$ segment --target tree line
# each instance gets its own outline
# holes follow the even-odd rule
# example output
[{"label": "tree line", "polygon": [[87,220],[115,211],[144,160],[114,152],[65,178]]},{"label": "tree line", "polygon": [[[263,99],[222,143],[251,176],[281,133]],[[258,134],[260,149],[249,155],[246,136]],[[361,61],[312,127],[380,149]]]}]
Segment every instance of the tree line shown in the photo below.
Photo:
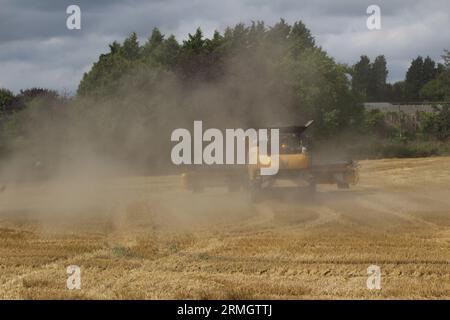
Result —
[{"label": "tree line", "polygon": [[439,102],[450,101],[450,52],[445,50],[443,56],[443,63],[438,63],[428,56],[424,59],[421,55],[412,60],[410,65],[406,73],[404,80],[393,83],[386,83],[388,72],[386,65],[386,60],[383,55],[377,56],[372,63],[369,57],[365,55],[361,56],[358,62],[349,68],[349,72],[352,76],[352,89],[354,93],[360,96],[367,102],[385,102],[406,103]]},{"label": "tree line", "polygon": [[[19,152],[32,153],[33,157],[65,160],[82,152],[99,152],[122,160],[154,165],[168,163],[170,133],[175,128],[191,126],[194,120],[201,120],[210,127],[251,127],[255,128],[299,124],[312,119],[316,121],[312,129],[317,141],[338,141],[340,136],[350,133],[351,139],[363,140],[367,135],[380,139],[395,139],[406,136],[400,130],[386,127],[382,114],[364,111],[363,101],[415,101],[419,99],[444,100],[449,98],[450,53],[445,51],[443,64],[419,57],[413,61],[404,81],[393,84],[386,83],[387,74],[386,59],[381,55],[372,62],[366,55],[352,67],[338,63],[317,45],[309,29],[300,20],[290,25],[282,19],[273,26],[267,26],[261,21],[226,28],[222,33],[217,31],[210,37],[205,37],[200,28],[180,42],[172,35],[166,36],[155,27],[143,44],[139,42],[137,34],[133,33],[123,41],[110,43],[108,52],[101,54],[81,80],[74,97],[62,96],[52,90],[40,88],[27,89],[15,94],[6,89],[0,89],[0,157]],[[421,138],[445,140],[450,136],[450,113],[447,106],[432,114],[424,115],[419,135],[408,135],[410,140]],[[343,143],[352,145],[348,138]]]},{"label": "tree line", "polygon": [[[362,116],[363,110],[361,105],[349,88],[343,66],[339,65],[320,48],[315,43],[309,29],[300,21],[290,25],[283,20],[268,28],[263,22],[254,22],[248,26],[241,24],[228,28],[222,33],[216,31],[211,38],[205,38],[200,28],[180,44],[173,36],[166,37],[155,27],[146,42],[140,45],[135,32],[121,43],[115,42],[110,45],[110,52],[101,55],[90,71],[84,75],[78,88],[78,95],[84,97],[122,96],[129,94],[131,84],[134,91],[138,90],[150,92],[171,79],[176,83],[169,94],[181,97],[177,101],[179,110],[191,110],[190,114],[197,114],[206,120],[220,114],[231,122],[237,122],[244,126],[262,126],[285,121],[304,121],[315,118],[317,127],[325,134],[334,134],[338,128],[353,126]],[[194,95],[203,101],[195,107],[190,99]],[[208,94],[200,90],[210,91],[212,95],[211,99],[205,98]],[[165,101],[166,108],[174,108]]]}]

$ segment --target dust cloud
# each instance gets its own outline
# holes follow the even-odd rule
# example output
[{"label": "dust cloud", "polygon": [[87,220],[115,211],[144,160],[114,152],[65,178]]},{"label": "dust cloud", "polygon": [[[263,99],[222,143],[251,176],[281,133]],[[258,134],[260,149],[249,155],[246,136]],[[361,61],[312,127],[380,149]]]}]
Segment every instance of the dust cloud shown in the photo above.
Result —
[{"label": "dust cloud", "polygon": [[[0,195],[2,213],[17,211],[63,217],[76,214],[101,212],[109,214],[140,201],[163,203],[169,216],[174,212],[182,212],[185,221],[196,221],[195,213],[216,212],[215,219],[234,210],[233,204],[242,203],[240,212],[249,211],[244,195],[229,194],[220,206],[214,196],[194,197],[180,192],[167,199],[152,199],[152,190],[165,187],[150,183],[147,195],[112,187],[119,181],[134,177],[168,175],[179,176],[182,170],[171,163],[170,152],[173,144],[170,140],[171,131],[180,127],[192,130],[193,120],[203,120],[204,130],[210,127],[222,129],[302,124],[309,119],[299,111],[291,112],[293,93],[285,90],[281,80],[286,78],[282,68],[274,66],[268,56],[280,57],[288,48],[275,46],[255,49],[250,56],[246,51],[237,52],[220,62],[215,74],[197,74],[189,82],[172,72],[162,70],[155,81],[141,82],[142,73],[138,71],[123,77],[119,90],[109,97],[79,96],[61,101],[42,98],[32,101],[29,107],[17,114],[20,135],[10,141],[7,154],[0,163],[0,181],[3,191]],[[220,212],[219,208],[228,212]]]}]

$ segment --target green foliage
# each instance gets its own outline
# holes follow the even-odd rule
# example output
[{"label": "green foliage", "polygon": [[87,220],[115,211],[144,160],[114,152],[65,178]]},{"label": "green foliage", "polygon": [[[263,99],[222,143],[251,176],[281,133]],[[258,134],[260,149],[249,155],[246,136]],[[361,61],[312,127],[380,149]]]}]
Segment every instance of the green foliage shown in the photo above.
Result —
[{"label": "green foliage", "polygon": [[442,107],[442,108],[436,115],[434,121],[434,125],[433,127],[436,138],[443,140],[450,138],[450,106],[446,105]]},{"label": "green foliage", "polygon": [[[407,101],[420,101],[421,99],[421,91],[427,83],[434,79],[438,72],[435,62],[429,57],[426,57],[424,60],[420,55],[412,61],[410,66],[406,74],[405,81],[405,97]],[[429,87],[422,93],[426,95],[430,94],[436,94],[436,90],[432,93],[430,91],[431,87]],[[436,83],[433,85],[436,86]]]},{"label": "green foliage", "polygon": [[188,34],[188,40],[183,41],[183,53],[190,55],[198,54],[202,53],[206,45],[206,41],[207,40],[203,39],[203,34],[200,28],[197,28],[195,34]]},{"label": "green foliage", "polygon": [[[132,85],[139,87],[145,86],[154,75],[162,70],[168,70],[172,68],[177,64],[180,51],[180,47],[174,36],[165,39],[158,29],[154,28],[150,37],[146,43],[142,46],[139,45],[136,33],[133,33],[120,44],[115,41],[109,45],[111,51],[105,54],[101,54],[98,61],[93,66],[89,72],[84,74],[78,88],[78,95],[102,98],[110,97],[118,92],[122,92]],[[148,77],[143,76],[143,72],[148,72]]]},{"label": "green foliage", "polygon": [[49,148],[56,147],[57,145],[56,141],[63,138],[62,134],[65,123],[65,113],[66,109],[64,107],[66,100],[59,96],[55,91],[41,88],[30,88],[32,89],[21,90],[19,94],[14,95],[10,92],[5,91],[1,91],[0,95],[9,99],[2,99],[3,103],[6,100],[8,105],[7,112],[0,113],[0,153],[2,158],[13,152],[21,152],[25,150],[33,154],[46,154],[50,156]]},{"label": "green foliage", "polygon": [[118,88],[118,80],[124,75],[132,69],[132,63],[121,55],[123,51],[121,48],[117,51],[118,48],[116,44],[111,45],[111,52],[107,54],[102,54],[99,59],[99,61],[94,64],[90,72],[84,74],[83,78],[78,87],[78,94],[82,96],[86,95],[101,96],[109,95],[115,92]]},{"label": "green foliage", "polygon": [[435,112],[422,112],[419,114],[420,128],[420,133],[426,138],[434,138],[440,140],[448,140],[450,137],[450,105],[445,105],[441,107],[435,107]]},{"label": "green foliage", "polygon": [[374,109],[367,112],[366,111],[365,122],[365,126],[367,131],[370,132],[374,132],[379,134],[383,133],[386,129],[385,116],[381,111],[377,109]]},{"label": "green foliage", "polygon": [[370,79],[368,90],[368,101],[385,101],[386,97],[386,81],[388,73],[386,65],[386,61],[385,56],[381,55],[376,58],[371,66],[371,70]]},{"label": "green foliage", "polygon": [[450,100],[450,51],[446,50],[443,52],[445,52],[443,56],[442,57],[444,60],[444,65],[440,65],[442,66],[438,69],[438,78],[440,82],[441,87],[444,93],[444,99],[446,100]]},{"label": "green foliage", "polygon": [[164,40],[164,34],[163,36],[158,28],[154,28],[150,37],[143,47],[142,50],[144,56],[149,56],[160,46],[161,46]]},{"label": "green foliage", "polygon": [[359,95],[362,100],[374,102],[388,101],[393,102],[417,102],[450,100],[450,71],[449,64],[450,58],[447,50],[443,57],[445,64],[435,62],[428,56],[424,59],[420,56],[412,60],[411,64],[406,74],[404,81],[399,81],[393,84],[386,83],[387,75],[386,60],[384,56],[378,56],[372,64],[367,56],[362,56],[359,62],[355,64],[351,70],[352,78],[352,89],[355,94]]},{"label": "green foliage", "polygon": [[119,51],[119,53],[124,59],[134,61],[132,60],[136,60],[141,57],[140,56],[140,52],[141,52],[137,38],[137,34],[133,32],[124,42],[122,46]]},{"label": "green foliage", "polygon": [[377,102],[386,100],[387,95],[387,87],[386,80],[388,72],[386,66],[386,59],[382,54],[376,58],[372,64],[367,56],[363,55],[360,59],[360,61],[353,66],[352,75],[352,91],[366,101],[373,101]]},{"label": "green foliage", "polygon": [[6,114],[11,112],[14,101],[14,95],[11,91],[6,89],[0,88],[0,117],[4,116]]},{"label": "green foliage", "polygon": [[60,99],[60,97],[56,91],[48,89],[42,88],[33,88],[29,89],[21,90],[19,94],[16,98],[20,101],[19,103],[23,105],[29,103],[34,100],[40,99],[50,103],[58,102]]},{"label": "green foliage", "polygon": [[399,81],[392,84],[387,84],[386,88],[386,92],[387,100],[391,102],[402,102],[406,101],[405,88],[405,82],[403,81]]},{"label": "green foliage", "polygon": [[421,89],[419,93],[419,95],[422,101],[442,101],[444,100],[446,95],[446,91],[443,85],[442,80],[440,77],[439,78],[433,79],[425,84]]},{"label": "green foliage", "polygon": [[422,70],[422,75],[421,80],[422,84],[424,84],[435,78],[437,73],[436,63],[428,56],[424,59]]},{"label": "green foliage", "polygon": [[42,88],[30,88],[32,89],[21,90],[18,95],[14,95],[11,91],[4,89],[0,89],[0,124],[3,124],[3,130],[11,130],[6,128],[11,128],[12,124],[16,122],[16,113],[17,113],[23,110],[34,101],[34,102],[38,100],[42,101],[48,105],[60,101],[60,97],[56,91],[46,89]]},{"label": "green foliage", "polygon": [[292,27],[291,31],[290,36],[293,41],[293,52],[294,56],[300,53],[304,49],[311,48],[315,48],[315,41],[310,31],[304,24],[302,21],[296,21]]},{"label": "green foliage", "polygon": [[423,58],[419,56],[411,62],[411,64],[406,74],[405,83],[405,89],[406,97],[408,101],[417,101],[419,97],[419,92],[423,84],[421,79],[423,70]]},{"label": "green foliage", "polygon": [[352,90],[357,94],[365,98],[368,96],[368,88],[370,84],[371,78],[371,68],[370,59],[364,55],[360,57],[360,61],[353,66],[352,81]]}]

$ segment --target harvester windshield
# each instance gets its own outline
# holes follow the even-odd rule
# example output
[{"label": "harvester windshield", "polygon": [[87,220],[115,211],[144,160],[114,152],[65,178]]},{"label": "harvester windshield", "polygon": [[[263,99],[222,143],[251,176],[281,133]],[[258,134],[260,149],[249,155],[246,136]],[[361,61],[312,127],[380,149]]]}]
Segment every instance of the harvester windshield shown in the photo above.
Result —
[{"label": "harvester windshield", "polygon": [[311,120],[302,126],[288,126],[279,128],[280,148],[280,154],[296,154],[304,152],[306,147],[308,146],[307,140],[303,133],[307,130],[307,128],[314,122]]}]

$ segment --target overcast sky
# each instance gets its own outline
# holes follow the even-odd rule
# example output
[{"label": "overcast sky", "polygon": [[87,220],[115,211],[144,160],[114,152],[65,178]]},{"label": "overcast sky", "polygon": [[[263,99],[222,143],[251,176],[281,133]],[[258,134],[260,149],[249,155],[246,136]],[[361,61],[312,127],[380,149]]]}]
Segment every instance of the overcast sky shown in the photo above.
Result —
[{"label": "overcast sky", "polygon": [[[302,19],[315,37],[318,44],[339,62],[354,64],[363,53],[372,58],[380,54],[386,55],[389,70],[388,81],[402,80],[411,60],[418,55],[428,56],[438,61],[445,48],[450,49],[450,0],[390,0],[386,1],[364,0],[194,0],[102,0],[98,1],[52,0],[0,0],[0,87],[5,87],[17,92],[23,88],[39,86],[74,93],[82,76],[97,59],[99,54],[108,51],[108,44],[115,40],[121,41],[132,31],[137,32],[141,41],[145,41],[154,26],[158,27],[166,34],[173,33],[180,41],[199,26],[208,37],[215,30],[223,31],[225,27],[241,22],[248,23],[254,20],[263,20],[270,26],[283,17],[289,24]],[[79,5],[82,13],[81,30],[67,30],[66,25],[66,8],[71,4]],[[381,7],[381,30],[369,31],[366,26],[366,9],[371,3]]]}]

